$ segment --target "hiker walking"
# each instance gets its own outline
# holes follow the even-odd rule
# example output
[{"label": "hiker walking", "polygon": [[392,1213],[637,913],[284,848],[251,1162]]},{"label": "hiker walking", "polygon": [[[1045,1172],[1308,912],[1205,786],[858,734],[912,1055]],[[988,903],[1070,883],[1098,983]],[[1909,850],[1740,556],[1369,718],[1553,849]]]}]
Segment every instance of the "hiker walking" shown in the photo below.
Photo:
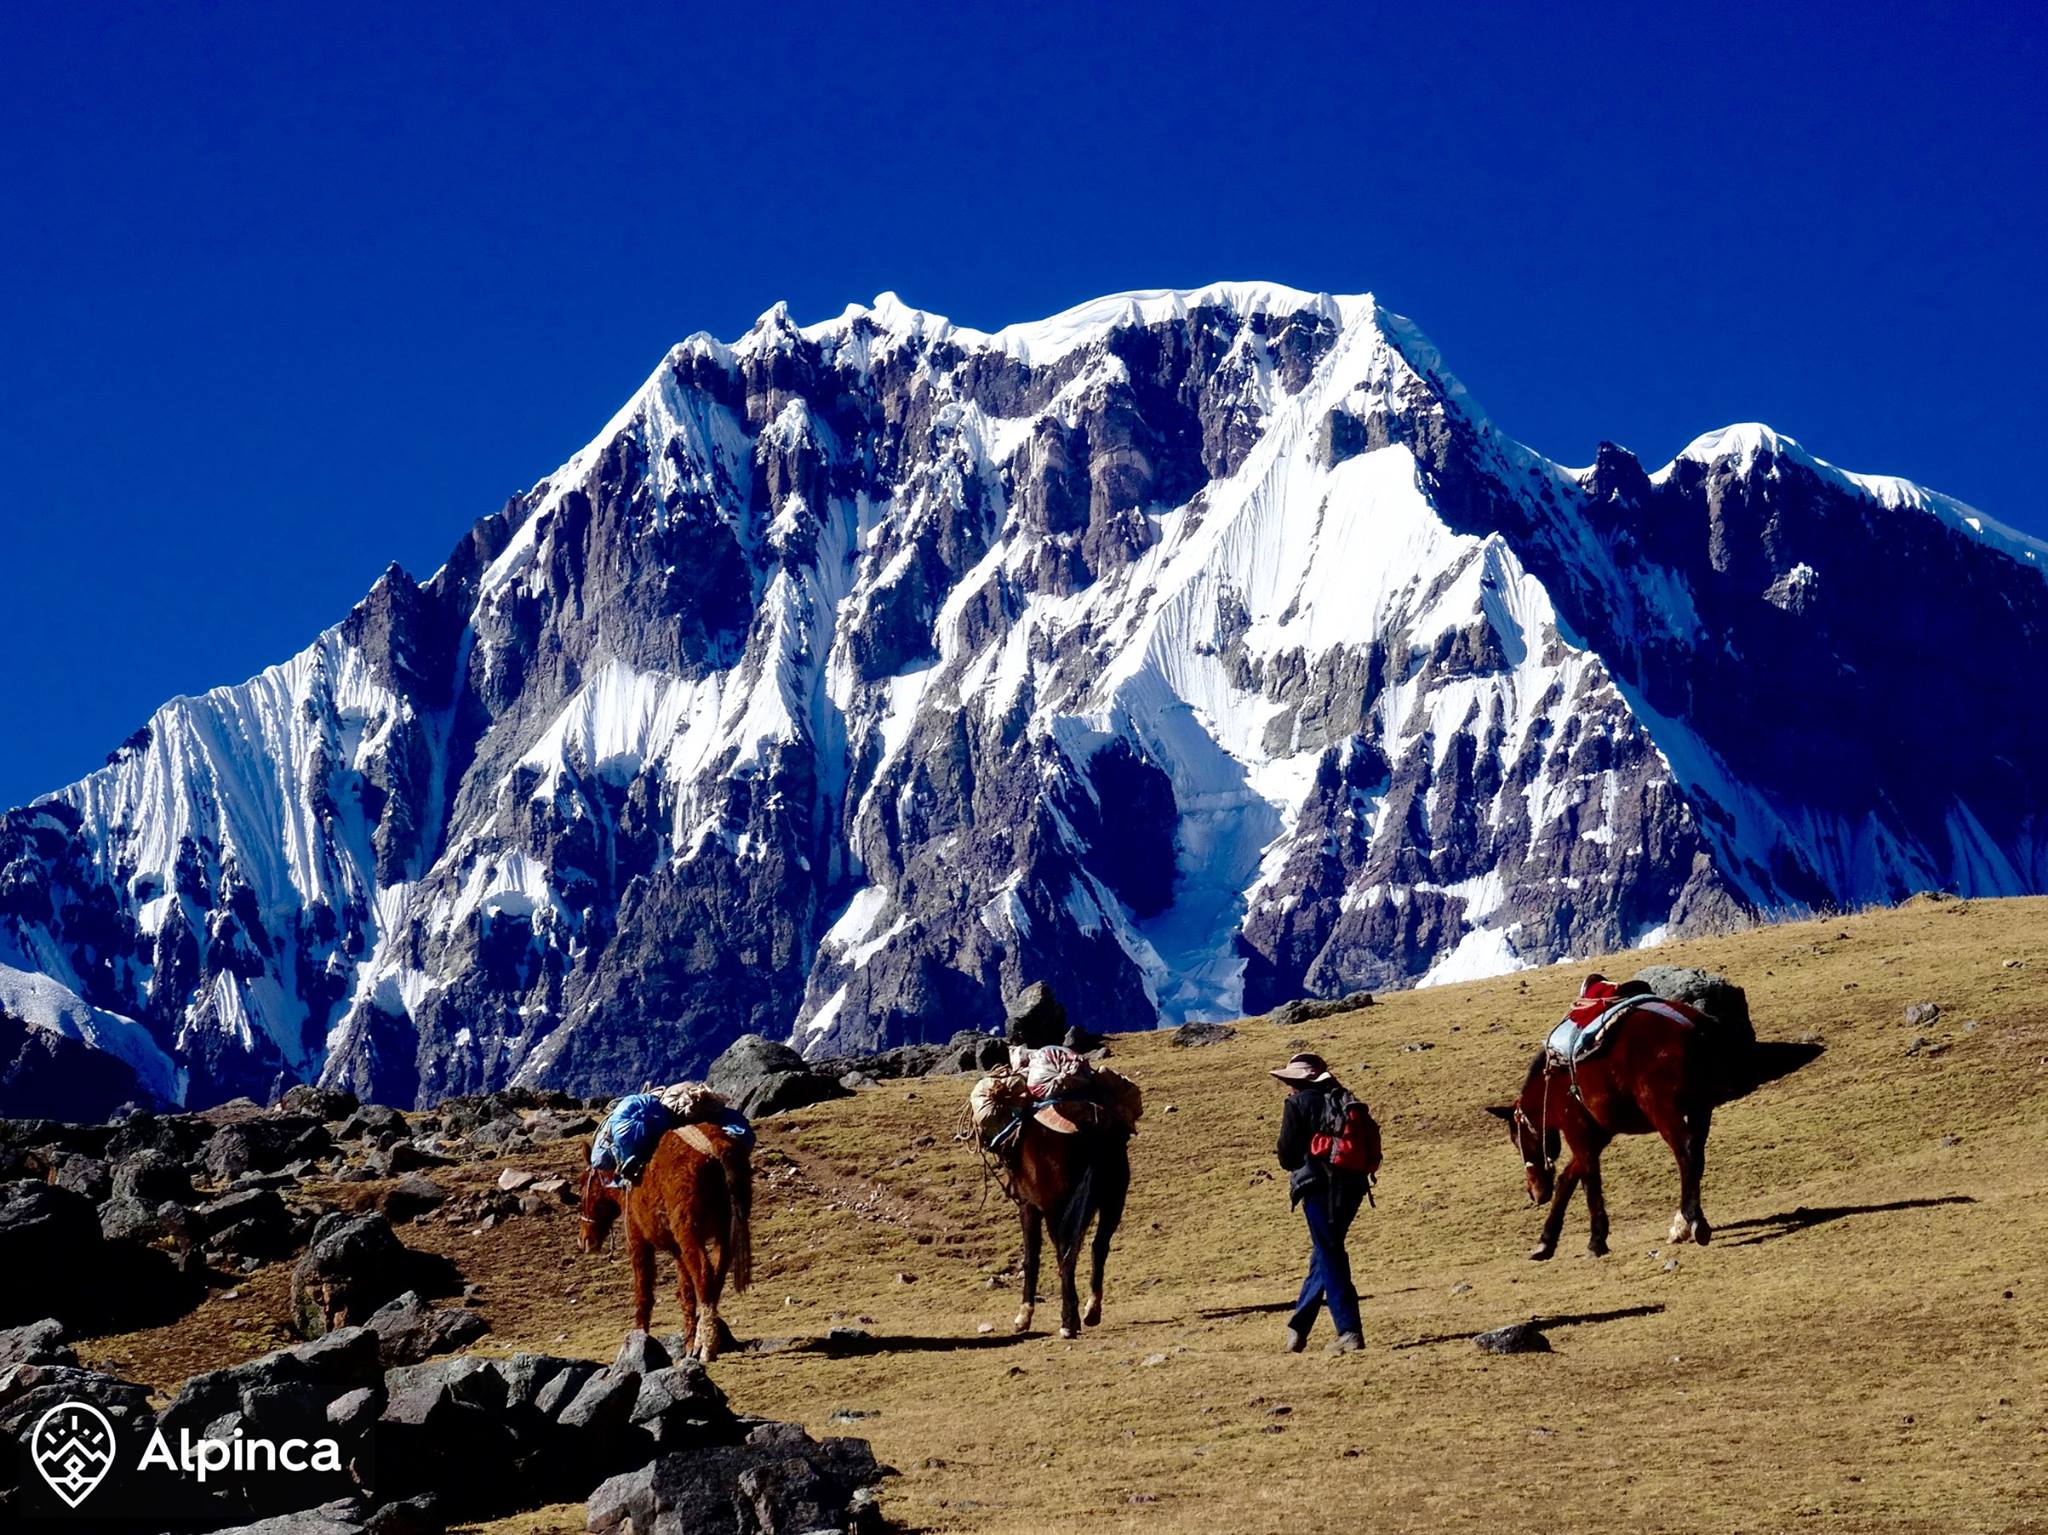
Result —
[{"label": "hiker walking", "polygon": [[1380,1163],[1378,1129],[1362,1102],[1341,1087],[1319,1055],[1303,1052],[1270,1074],[1288,1088],[1277,1147],[1279,1164],[1290,1173],[1291,1202],[1302,1210],[1313,1246],[1310,1267],[1284,1337],[1288,1352],[1301,1352],[1325,1302],[1338,1335],[1330,1350],[1345,1353],[1363,1348],[1360,1313],[1346,1246],[1347,1234]]}]

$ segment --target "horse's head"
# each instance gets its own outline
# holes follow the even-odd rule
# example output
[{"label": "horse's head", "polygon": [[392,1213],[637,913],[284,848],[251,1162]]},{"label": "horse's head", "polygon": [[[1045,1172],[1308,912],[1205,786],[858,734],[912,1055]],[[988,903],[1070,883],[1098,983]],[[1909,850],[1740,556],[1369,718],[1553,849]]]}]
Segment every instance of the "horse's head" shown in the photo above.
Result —
[{"label": "horse's head", "polygon": [[1524,1165],[1528,1197],[1532,1203],[1548,1203],[1554,1194],[1556,1166],[1560,1152],[1560,1133],[1545,1111],[1548,1094],[1544,1060],[1540,1054],[1532,1064],[1524,1088],[1514,1105],[1489,1107],[1488,1112],[1506,1122],[1511,1139]]},{"label": "horse's head", "polygon": [[603,1250],[612,1227],[621,1211],[623,1190],[612,1175],[594,1167],[586,1168],[579,1207],[581,1248],[586,1253],[595,1254]]}]

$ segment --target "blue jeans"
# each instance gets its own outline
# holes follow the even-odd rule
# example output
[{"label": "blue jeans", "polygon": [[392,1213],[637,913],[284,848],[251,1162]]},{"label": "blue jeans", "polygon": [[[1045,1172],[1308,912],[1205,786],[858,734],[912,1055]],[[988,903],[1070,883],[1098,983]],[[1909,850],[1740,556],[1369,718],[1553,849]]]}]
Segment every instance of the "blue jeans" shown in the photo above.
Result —
[{"label": "blue jeans", "polygon": [[1333,1324],[1339,1333],[1362,1331],[1359,1307],[1345,1244],[1347,1234],[1363,1198],[1364,1180],[1351,1177],[1332,1178],[1305,1193],[1300,1204],[1311,1237],[1312,1253],[1310,1267],[1289,1325],[1304,1338],[1309,1334],[1324,1304],[1328,1304]]}]

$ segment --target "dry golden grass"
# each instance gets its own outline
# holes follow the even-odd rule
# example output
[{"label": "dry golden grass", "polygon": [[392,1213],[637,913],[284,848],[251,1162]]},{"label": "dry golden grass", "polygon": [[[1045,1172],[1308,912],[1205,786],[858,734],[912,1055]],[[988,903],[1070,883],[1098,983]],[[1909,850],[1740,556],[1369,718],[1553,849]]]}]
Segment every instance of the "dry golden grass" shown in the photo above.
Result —
[{"label": "dry golden grass", "polygon": [[[1747,987],[1762,1037],[1821,1039],[1820,1060],[1716,1116],[1703,1203],[1718,1235],[1707,1250],[1665,1243],[1676,1175],[1661,1144],[1631,1137],[1608,1155],[1613,1255],[1586,1259],[1581,1205],[1549,1265],[1525,1259],[1536,1228],[1511,1148],[1481,1105],[1503,1100],[1586,965],[1384,998],[1376,1008],[1287,1031],[1253,1021],[1225,1044],[1183,1052],[1158,1034],[1116,1038],[1115,1060],[1147,1089],[1130,1209],[1111,1264],[1106,1323],[1077,1342],[1008,1336],[1015,1282],[986,1287],[1016,1257],[1015,1219],[955,1134],[968,1083],[957,1078],[891,1085],[763,1125],[756,1289],[726,1307],[741,1337],[815,1338],[842,1321],[874,1334],[877,1352],[841,1357],[807,1347],[724,1358],[715,1373],[740,1409],[865,1436],[898,1469],[884,1502],[902,1525],[922,1530],[1240,1532],[1374,1529],[2015,1531],[2048,1529],[2048,1439],[2042,1341],[2048,1321],[2048,900],[1927,904],[1671,946],[1655,958],[1721,968]],[[1263,1072],[1302,1044],[1321,1051],[1385,1124],[1388,1166],[1351,1242],[1370,1346],[1348,1358],[1280,1353],[1281,1312],[1305,1265],[1306,1238],[1271,1164],[1280,1094]],[[467,1236],[434,1224],[407,1234],[451,1253],[483,1287],[497,1346],[610,1356],[630,1305],[622,1263],[576,1256],[568,1216]],[[100,1355],[159,1382],[257,1344],[279,1288],[269,1273],[175,1329],[105,1341]],[[1498,1359],[1474,1350],[1471,1333],[1528,1316],[1550,1317],[1555,1354]],[[566,1506],[487,1525],[502,1535],[581,1529],[581,1509]],[[1940,1023],[1917,1032],[1900,1015],[1919,999],[1942,1004]],[[657,1329],[678,1325],[673,1296],[657,1311]],[[1945,1048],[1907,1055],[1916,1032]]]}]

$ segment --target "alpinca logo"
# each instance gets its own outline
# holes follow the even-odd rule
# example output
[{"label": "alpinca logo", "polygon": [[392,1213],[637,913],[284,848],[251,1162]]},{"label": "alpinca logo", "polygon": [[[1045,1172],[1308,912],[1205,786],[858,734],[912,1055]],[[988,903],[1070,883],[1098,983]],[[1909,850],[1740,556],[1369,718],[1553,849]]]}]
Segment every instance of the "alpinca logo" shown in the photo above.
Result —
[{"label": "alpinca logo", "polygon": [[48,1410],[36,1424],[29,1441],[30,1454],[38,1471],[60,1498],[73,1510],[106,1478],[115,1461],[115,1435],[110,1421],[92,1404],[66,1401]]}]

